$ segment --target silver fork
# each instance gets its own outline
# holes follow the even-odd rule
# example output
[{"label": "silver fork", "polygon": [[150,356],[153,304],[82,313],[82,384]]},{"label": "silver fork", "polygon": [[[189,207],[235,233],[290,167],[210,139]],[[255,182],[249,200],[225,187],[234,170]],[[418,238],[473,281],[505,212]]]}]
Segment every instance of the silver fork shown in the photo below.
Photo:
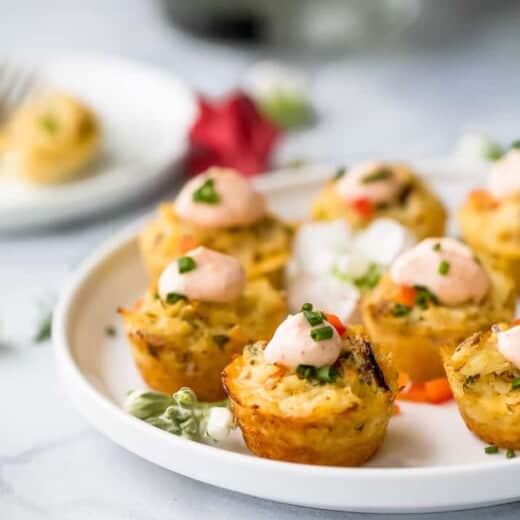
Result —
[{"label": "silver fork", "polygon": [[15,65],[8,61],[0,61],[0,125],[4,124],[10,116],[29,96],[35,90],[36,82],[36,76],[34,70]]}]

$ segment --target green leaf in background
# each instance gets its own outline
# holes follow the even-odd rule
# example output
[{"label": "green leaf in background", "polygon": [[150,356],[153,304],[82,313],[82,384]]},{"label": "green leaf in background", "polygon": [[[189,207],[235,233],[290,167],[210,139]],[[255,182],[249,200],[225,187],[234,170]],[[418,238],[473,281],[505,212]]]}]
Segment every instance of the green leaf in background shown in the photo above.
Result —
[{"label": "green leaf in background", "polygon": [[267,96],[262,97],[258,99],[258,105],[263,114],[273,122],[278,127],[289,130],[305,126],[310,124],[313,118],[313,112],[306,99],[297,92],[293,92],[278,90]]}]

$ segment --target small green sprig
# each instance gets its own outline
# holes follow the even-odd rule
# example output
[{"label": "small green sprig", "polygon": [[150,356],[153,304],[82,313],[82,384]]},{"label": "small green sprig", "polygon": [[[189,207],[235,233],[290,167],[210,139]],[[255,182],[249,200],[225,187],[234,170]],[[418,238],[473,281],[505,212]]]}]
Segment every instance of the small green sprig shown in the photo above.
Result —
[{"label": "small green sprig", "polygon": [[183,387],[171,396],[159,392],[134,390],[129,393],[124,405],[125,410],[133,416],[167,432],[192,440],[204,442],[218,442],[224,439],[234,427],[233,417],[228,407],[228,400],[212,403],[199,402],[196,395],[190,388]]},{"label": "small green sprig", "polygon": [[316,367],[311,365],[298,365],[296,368],[296,373],[299,378],[308,380],[310,382],[316,381],[321,384],[330,383],[334,383],[338,376],[338,372],[336,368],[330,365],[325,365],[320,367]]},{"label": "small green sprig", "polygon": [[215,188],[215,182],[213,178],[209,178],[204,181],[198,189],[193,192],[192,198],[194,202],[204,203],[209,204],[216,204],[220,202],[220,197],[218,193]]}]

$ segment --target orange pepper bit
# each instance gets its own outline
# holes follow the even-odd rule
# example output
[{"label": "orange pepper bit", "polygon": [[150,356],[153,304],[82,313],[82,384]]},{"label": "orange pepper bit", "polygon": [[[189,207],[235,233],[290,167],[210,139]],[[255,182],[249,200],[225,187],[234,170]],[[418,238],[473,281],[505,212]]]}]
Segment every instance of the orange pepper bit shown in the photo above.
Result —
[{"label": "orange pepper bit", "polygon": [[325,316],[327,321],[334,327],[340,336],[342,336],[346,330],[346,328],[341,321],[338,316],[335,315],[330,313],[324,313]]},{"label": "orange pepper bit", "polygon": [[192,236],[190,235],[183,235],[182,237],[181,235],[179,242],[179,246],[178,248],[180,253],[184,253],[198,246],[199,244],[197,240]]},{"label": "orange pepper bit", "polygon": [[484,189],[478,189],[474,190],[470,193],[470,201],[481,209],[495,209],[500,203],[494,198],[490,192]]},{"label": "orange pepper bit", "polygon": [[352,205],[353,209],[357,212],[359,216],[365,219],[369,219],[373,216],[374,208],[372,201],[367,198],[360,198],[353,201],[351,205]]},{"label": "orange pepper bit", "polygon": [[396,403],[392,403],[392,412],[393,410],[392,416],[397,416],[401,414],[401,410],[398,404]]},{"label": "orange pepper bit", "polygon": [[413,287],[401,285],[397,288],[397,293],[394,299],[398,303],[405,305],[409,307],[413,307],[415,303],[415,299],[418,291]]},{"label": "orange pepper bit", "polygon": [[422,403],[439,404],[452,399],[453,395],[449,384],[447,378],[439,378],[428,381],[424,383],[420,383],[412,382],[406,374],[400,372],[398,382],[401,389],[397,397],[400,400]]},{"label": "orange pepper bit", "polygon": [[515,326],[520,325],[520,318],[515,319],[512,323],[512,326]]}]

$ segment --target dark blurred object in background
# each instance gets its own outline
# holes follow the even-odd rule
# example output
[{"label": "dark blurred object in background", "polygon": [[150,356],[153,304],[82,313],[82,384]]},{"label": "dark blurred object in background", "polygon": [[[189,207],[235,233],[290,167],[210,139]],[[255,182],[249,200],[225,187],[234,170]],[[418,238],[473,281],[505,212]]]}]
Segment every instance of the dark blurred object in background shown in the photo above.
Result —
[{"label": "dark blurred object in background", "polygon": [[409,28],[415,44],[445,43],[444,39],[474,29],[478,20],[486,18],[508,6],[516,4],[514,0],[435,0],[245,0],[162,0],[171,19],[182,28],[201,36],[227,41],[319,50],[370,46],[381,42]]}]

